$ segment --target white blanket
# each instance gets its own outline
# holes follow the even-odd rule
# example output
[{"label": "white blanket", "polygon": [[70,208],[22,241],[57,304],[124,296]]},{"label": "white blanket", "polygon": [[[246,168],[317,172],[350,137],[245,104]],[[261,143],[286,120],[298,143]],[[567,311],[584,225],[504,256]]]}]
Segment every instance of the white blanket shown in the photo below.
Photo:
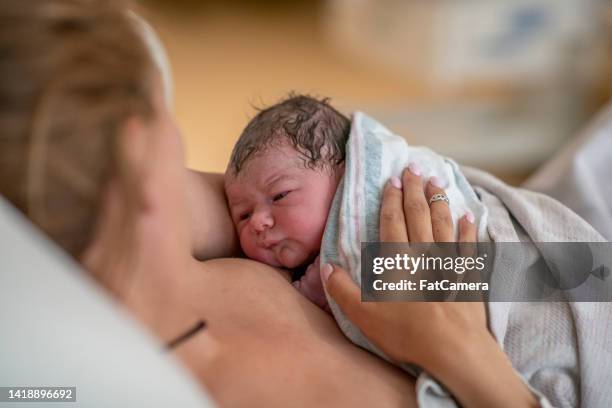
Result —
[{"label": "white blanket", "polygon": [[612,184],[608,181],[612,173],[612,101],[591,121],[578,138],[574,139],[553,158],[534,174],[524,185],[527,189],[544,193],[557,199],[569,207],[587,221],[607,239],[612,240]]},{"label": "white blanket", "polygon": [[[571,302],[569,298],[567,302],[509,303],[488,303],[490,329],[512,362],[515,368],[531,386],[545,395],[554,406],[565,407],[612,407],[612,341],[612,303]],[[473,185],[490,212],[488,231],[493,241],[506,242],[522,241],[545,242],[604,242],[604,238],[585,221],[569,209],[554,199],[544,195],[509,186],[490,175],[476,169],[462,168],[465,174]],[[519,275],[542,254],[534,251],[525,254],[524,263],[508,266],[507,274]]]},{"label": "white blanket", "polygon": [[[378,227],[381,193],[385,182],[393,175],[400,175],[402,168],[415,161],[423,170],[423,181],[434,175],[446,181],[451,210],[455,223],[469,208],[479,221],[478,241],[516,242],[521,241],[548,242],[574,241],[591,242],[603,241],[603,237],[573,212],[549,197],[508,186],[486,173],[467,168],[462,170],[452,161],[423,148],[410,147],[404,140],[364,114],[356,113],[353,117],[351,132],[347,147],[345,175],[337,191],[328,220],[321,251],[321,263],[335,263],[345,268],[357,284],[361,282],[360,242],[378,242]],[[612,352],[609,339],[612,332],[612,314],[609,303],[491,303],[487,305],[490,330],[511,359],[514,367],[538,397],[542,405],[600,407],[612,406],[611,380],[612,370],[607,362],[612,361]],[[417,397],[420,406],[452,407],[457,404],[428,373],[418,373],[404,366],[409,372],[418,374]],[[385,358],[384,354],[369,342],[344,315],[332,299],[328,297],[329,304],[341,329],[355,343]],[[534,249],[534,253],[526,254],[524,265],[509,265],[508,275],[523,273],[526,266],[542,255]]]}]

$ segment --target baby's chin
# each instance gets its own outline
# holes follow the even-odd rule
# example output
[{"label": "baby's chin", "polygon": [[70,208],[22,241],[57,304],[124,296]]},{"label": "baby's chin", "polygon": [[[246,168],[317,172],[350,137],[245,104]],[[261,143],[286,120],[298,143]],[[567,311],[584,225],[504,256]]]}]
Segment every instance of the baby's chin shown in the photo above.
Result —
[{"label": "baby's chin", "polygon": [[285,247],[280,247],[273,250],[263,250],[252,253],[246,253],[247,256],[252,259],[274,267],[280,267],[289,269],[293,269],[303,264],[305,259],[303,256],[299,256],[293,248]]},{"label": "baby's chin", "polygon": [[294,243],[284,242],[281,243],[273,249],[261,250],[257,250],[252,253],[245,254],[250,258],[274,267],[282,267],[288,269],[294,269],[302,266],[309,261],[312,257],[299,246]]},{"label": "baby's chin", "polygon": [[296,268],[300,266],[305,262],[307,258],[307,254],[305,254],[301,251],[295,248],[291,245],[281,245],[279,248],[275,248],[276,257],[278,261],[283,267],[288,269],[292,269]]},{"label": "baby's chin", "polygon": [[251,251],[245,250],[245,253],[248,258],[261,262],[270,266],[277,267],[284,267],[277,259],[277,258],[273,251],[269,250],[260,249],[256,250]]}]

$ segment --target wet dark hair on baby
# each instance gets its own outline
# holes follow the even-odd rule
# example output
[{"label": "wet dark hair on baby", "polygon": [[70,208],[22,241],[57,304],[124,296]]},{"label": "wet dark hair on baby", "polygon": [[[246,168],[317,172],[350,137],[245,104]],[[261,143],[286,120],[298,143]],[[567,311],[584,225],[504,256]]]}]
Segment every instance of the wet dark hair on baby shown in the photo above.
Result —
[{"label": "wet dark hair on baby", "polygon": [[299,152],[304,160],[305,166],[312,169],[325,169],[330,170],[345,161],[345,147],[350,131],[350,120],[331,106],[328,98],[319,99],[306,95],[291,93],[285,99],[270,107],[260,110],[257,114],[248,124],[237,141],[231,156],[228,169],[233,175],[238,175],[248,161],[260,153],[277,144],[287,141]]}]

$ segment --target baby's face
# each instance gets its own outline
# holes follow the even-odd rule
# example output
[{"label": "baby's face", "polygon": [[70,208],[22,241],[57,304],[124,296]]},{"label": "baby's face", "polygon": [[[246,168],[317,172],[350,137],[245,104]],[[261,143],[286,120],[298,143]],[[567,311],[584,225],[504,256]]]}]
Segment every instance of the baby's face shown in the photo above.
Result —
[{"label": "baby's face", "polygon": [[329,171],[305,169],[298,154],[291,146],[283,145],[279,147],[273,147],[249,161],[236,178],[228,177],[226,181],[226,192],[233,221],[236,227],[242,249],[248,257],[270,265],[288,268],[295,268],[307,262],[311,262],[319,251],[327,217],[339,178],[339,174],[332,175]]}]

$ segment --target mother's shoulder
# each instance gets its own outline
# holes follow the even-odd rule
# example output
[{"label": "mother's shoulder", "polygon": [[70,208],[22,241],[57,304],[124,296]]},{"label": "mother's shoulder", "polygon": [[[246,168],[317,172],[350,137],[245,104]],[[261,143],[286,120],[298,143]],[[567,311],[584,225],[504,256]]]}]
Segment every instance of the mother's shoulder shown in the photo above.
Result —
[{"label": "mother's shoulder", "polygon": [[262,263],[248,259],[236,258],[218,258],[200,262],[196,261],[190,273],[190,291],[197,294],[202,303],[228,306],[232,304],[231,308],[240,308],[244,307],[263,308],[270,306],[276,308],[289,302],[294,303],[311,303],[297,292],[291,283],[288,271],[272,267]]},{"label": "mother's shoulder", "polygon": [[231,258],[219,258],[211,259],[197,263],[196,269],[198,269],[203,273],[214,275],[217,274],[223,274],[223,278],[231,280],[238,278],[245,278],[257,281],[261,280],[266,282],[279,280],[290,284],[290,276],[289,271],[267,265],[250,259],[233,257]]},{"label": "mother's shoulder", "polygon": [[205,173],[187,169],[188,197],[192,242],[192,252],[196,258],[202,260],[225,256],[233,256],[239,252],[238,238],[235,231],[227,205],[223,186],[224,175],[219,173]]},{"label": "mother's shoulder", "polygon": [[193,307],[211,324],[220,324],[225,327],[232,326],[239,320],[241,326],[249,326],[250,336],[261,337],[279,336],[287,339],[291,338],[295,342],[317,342],[321,341],[346,343],[333,318],[307,299],[292,286],[288,272],[253,260],[236,258],[221,258],[202,262],[193,270],[189,293]]},{"label": "mother's shoulder", "polygon": [[[414,406],[414,383],[402,371],[349,342],[331,317],[303,296],[292,286],[287,272],[249,259],[221,258],[197,263],[191,274],[194,278],[192,303],[227,352],[222,364],[218,365],[213,380],[230,377],[234,383],[244,381],[244,388],[253,388],[254,379],[266,378],[255,385],[256,392],[274,396],[277,405],[286,406],[299,400],[308,406],[324,400],[335,406]],[[330,372],[343,373],[330,380],[326,375]],[[263,368],[266,373],[265,377],[257,376]],[[216,395],[220,401],[225,401],[224,395]],[[294,376],[296,372],[312,374]],[[274,389],[272,394],[267,393],[267,389]],[[277,401],[287,398],[282,404]],[[293,379],[287,384],[287,378]]]}]

